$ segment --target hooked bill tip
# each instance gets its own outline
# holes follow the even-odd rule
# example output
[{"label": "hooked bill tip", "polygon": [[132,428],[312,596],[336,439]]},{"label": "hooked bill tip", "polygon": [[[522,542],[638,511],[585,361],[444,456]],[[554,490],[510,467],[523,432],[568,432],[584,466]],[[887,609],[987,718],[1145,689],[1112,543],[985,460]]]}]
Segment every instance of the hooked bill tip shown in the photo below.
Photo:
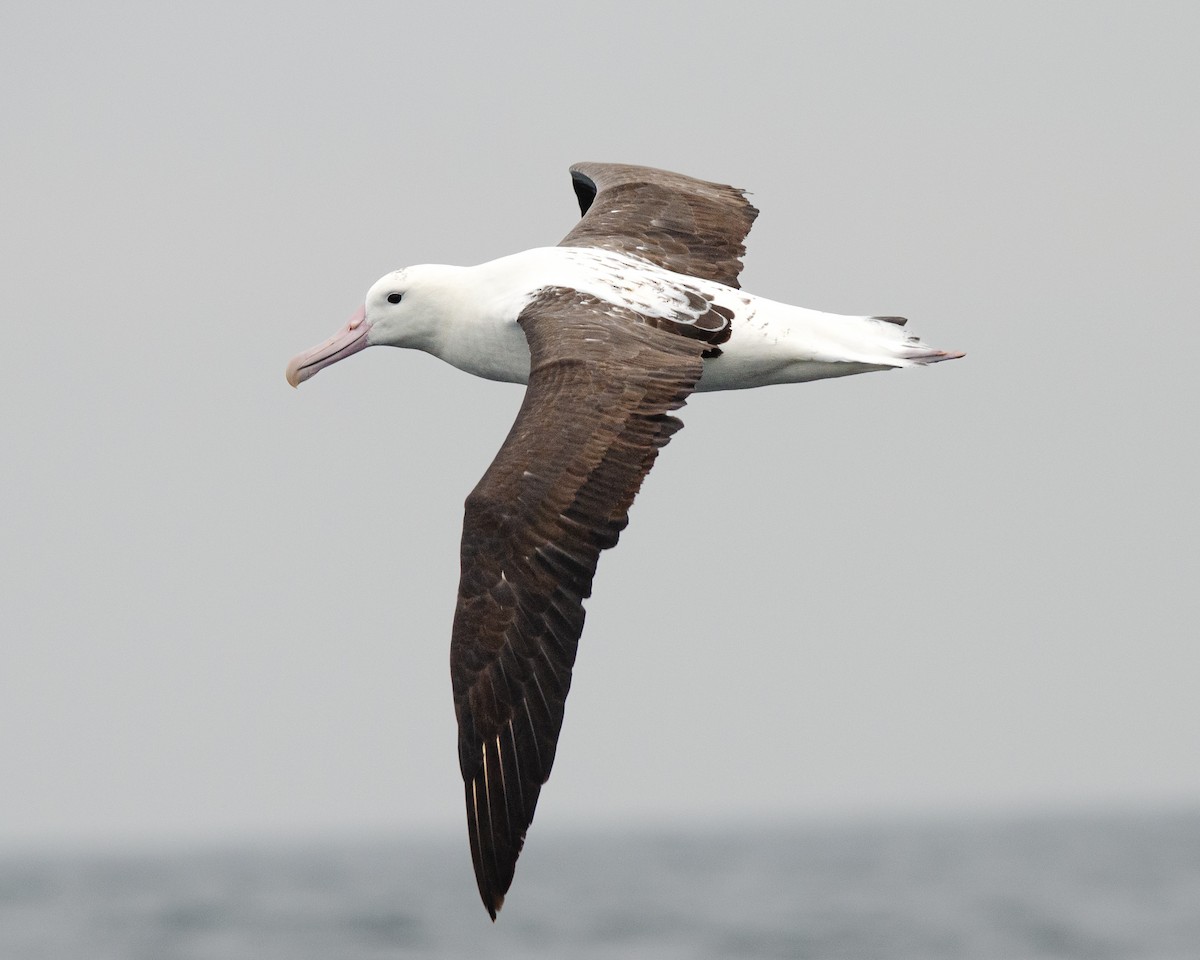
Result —
[{"label": "hooked bill tip", "polygon": [[299,375],[299,365],[294,360],[289,362],[285,374],[287,381],[292,388],[297,388],[302,381]]}]

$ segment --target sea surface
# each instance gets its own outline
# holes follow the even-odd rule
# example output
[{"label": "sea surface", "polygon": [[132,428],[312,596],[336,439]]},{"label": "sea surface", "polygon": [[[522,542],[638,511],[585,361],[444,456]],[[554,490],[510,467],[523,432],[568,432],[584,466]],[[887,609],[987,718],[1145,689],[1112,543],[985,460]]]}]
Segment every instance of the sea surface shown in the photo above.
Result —
[{"label": "sea surface", "polygon": [[386,839],[115,853],[0,854],[0,960],[380,960],[384,958],[824,958],[831,960],[1038,960],[1198,960],[1200,956],[1200,815],[1189,813],[800,825],[739,830],[617,831],[542,835],[534,827],[508,900],[493,926],[475,892],[465,834],[417,840]]}]

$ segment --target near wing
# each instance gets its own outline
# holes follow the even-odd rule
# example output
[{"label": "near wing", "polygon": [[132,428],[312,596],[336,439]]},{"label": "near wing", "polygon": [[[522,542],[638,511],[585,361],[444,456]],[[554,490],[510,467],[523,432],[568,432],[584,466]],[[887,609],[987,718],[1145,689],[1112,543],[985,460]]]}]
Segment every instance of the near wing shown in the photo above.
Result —
[{"label": "near wing", "polygon": [[509,435],[487,473],[467,499],[461,553],[462,572],[451,647],[451,669],[472,856],[481,897],[493,920],[508,890],[541,787],[550,774],[584,615],[582,600],[589,595],[600,552],[615,545],[628,520],[627,511],[659,450],[683,424],[668,412],[681,407],[701,375],[703,342],[649,326],[640,315],[567,289],[545,290],[518,318],[532,350],[531,373],[524,401]]},{"label": "near wing", "polygon": [[581,163],[571,167],[573,183],[583,218],[560,244],[564,246],[594,246],[638,256],[671,271],[712,280],[737,288],[745,248],[743,242],[759,211],[746,200],[742,190],[652,168],[625,164]]}]

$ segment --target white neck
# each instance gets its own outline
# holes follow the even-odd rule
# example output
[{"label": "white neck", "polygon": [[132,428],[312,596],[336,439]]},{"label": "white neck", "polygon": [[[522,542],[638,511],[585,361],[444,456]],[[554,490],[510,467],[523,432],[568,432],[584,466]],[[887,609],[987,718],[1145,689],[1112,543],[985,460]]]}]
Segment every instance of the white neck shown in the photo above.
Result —
[{"label": "white neck", "polygon": [[438,314],[429,343],[420,347],[463,371],[488,379],[521,383],[528,382],[530,358],[525,335],[515,321],[539,285],[536,266],[524,262],[519,254],[471,267],[438,267]]}]

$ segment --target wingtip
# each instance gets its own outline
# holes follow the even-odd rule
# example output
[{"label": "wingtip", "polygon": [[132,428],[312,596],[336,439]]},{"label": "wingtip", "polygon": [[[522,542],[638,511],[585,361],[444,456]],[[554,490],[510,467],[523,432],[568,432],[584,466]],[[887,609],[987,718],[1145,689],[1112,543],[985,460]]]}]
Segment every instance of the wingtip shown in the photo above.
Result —
[{"label": "wingtip", "polygon": [[483,901],[486,908],[493,923],[495,923],[498,913],[502,907],[504,902],[504,895],[494,895],[489,899],[485,897]]}]

